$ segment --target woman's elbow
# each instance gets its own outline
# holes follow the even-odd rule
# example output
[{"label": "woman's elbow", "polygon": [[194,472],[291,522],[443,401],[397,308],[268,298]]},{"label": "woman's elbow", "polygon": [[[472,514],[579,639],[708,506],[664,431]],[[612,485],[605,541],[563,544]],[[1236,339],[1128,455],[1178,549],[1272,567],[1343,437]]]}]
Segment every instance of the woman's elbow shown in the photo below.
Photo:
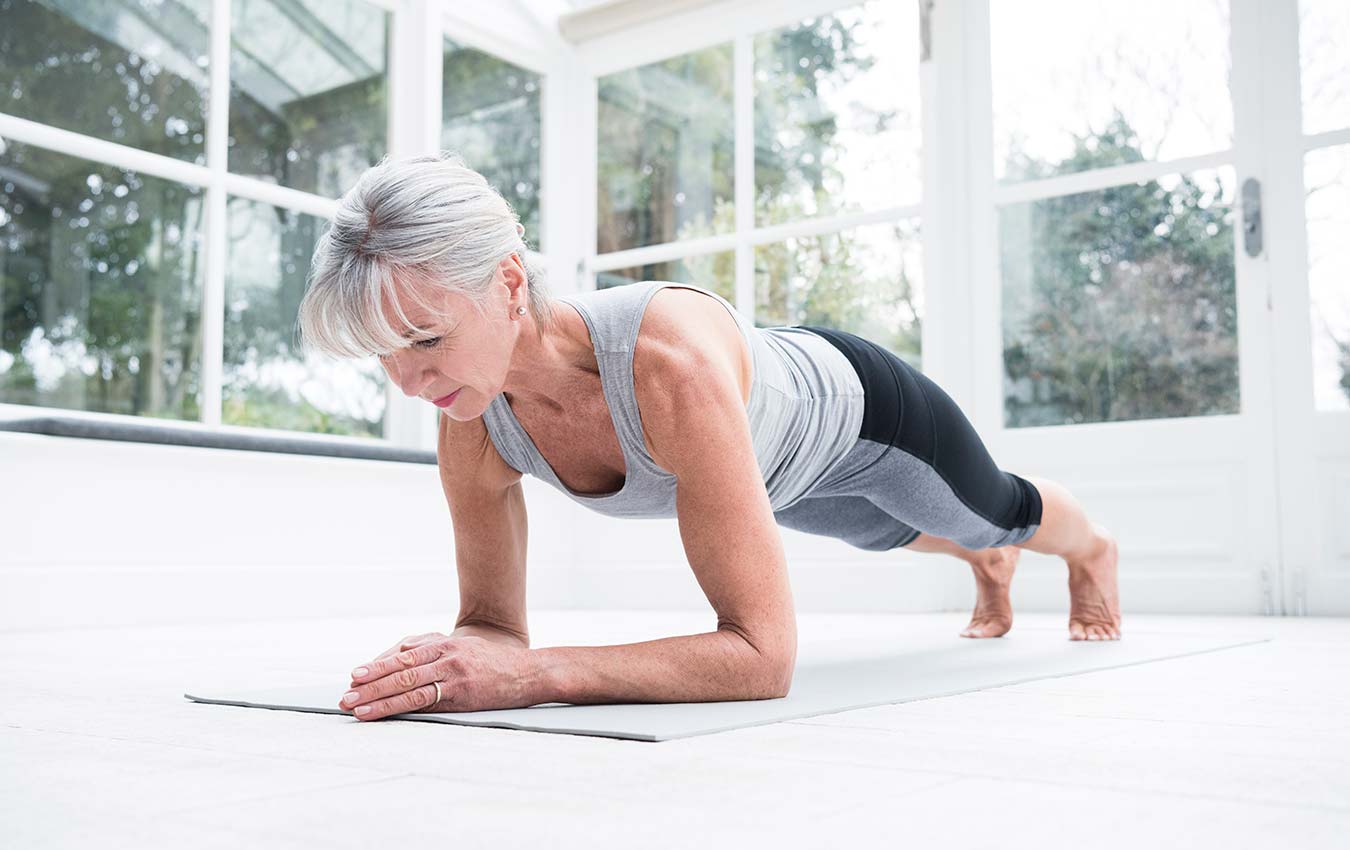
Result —
[{"label": "woman's elbow", "polygon": [[795,668],[796,654],[796,632],[794,627],[771,641],[766,641],[760,651],[766,685],[764,699],[785,698],[789,693]]}]

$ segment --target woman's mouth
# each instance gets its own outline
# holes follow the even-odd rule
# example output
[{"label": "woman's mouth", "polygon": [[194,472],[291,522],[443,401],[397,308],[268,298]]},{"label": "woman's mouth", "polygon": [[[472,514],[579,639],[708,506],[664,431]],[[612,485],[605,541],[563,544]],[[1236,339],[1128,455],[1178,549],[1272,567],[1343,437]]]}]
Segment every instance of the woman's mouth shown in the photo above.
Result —
[{"label": "woman's mouth", "polygon": [[437,407],[444,408],[449,407],[457,396],[462,390],[462,388],[444,397],[434,400],[433,402]]}]

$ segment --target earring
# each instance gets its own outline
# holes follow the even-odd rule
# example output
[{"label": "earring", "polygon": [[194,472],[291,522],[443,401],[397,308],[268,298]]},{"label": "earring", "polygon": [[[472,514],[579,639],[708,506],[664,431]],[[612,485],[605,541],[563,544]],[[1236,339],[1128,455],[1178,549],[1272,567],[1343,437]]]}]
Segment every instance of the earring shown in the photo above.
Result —
[{"label": "earring", "polygon": [[524,306],[518,306],[516,310],[518,315],[525,315],[527,311]]}]

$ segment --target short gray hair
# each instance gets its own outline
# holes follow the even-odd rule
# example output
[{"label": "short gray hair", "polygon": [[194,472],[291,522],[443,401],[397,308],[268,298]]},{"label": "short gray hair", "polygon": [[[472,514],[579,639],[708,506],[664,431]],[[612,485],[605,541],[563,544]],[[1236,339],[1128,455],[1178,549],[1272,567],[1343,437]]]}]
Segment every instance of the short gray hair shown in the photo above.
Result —
[{"label": "short gray hair", "polygon": [[[297,322],[304,347],[341,357],[384,355],[412,344],[391,326],[381,302],[386,294],[405,330],[428,331],[411,323],[394,294],[394,273],[427,284],[434,290],[453,291],[468,297],[481,314],[498,264],[514,252],[526,271],[529,310],[540,329],[552,323],[555,303],[547,291],[542,270],[527,256],[522,224],[506,200],[456,154],[443,152],[395,159],[386,158],[366,171],[340,200],[335,217],[317,241]],[[436,311],[414,289],[405,286],[403,293],[427,312]]]}]

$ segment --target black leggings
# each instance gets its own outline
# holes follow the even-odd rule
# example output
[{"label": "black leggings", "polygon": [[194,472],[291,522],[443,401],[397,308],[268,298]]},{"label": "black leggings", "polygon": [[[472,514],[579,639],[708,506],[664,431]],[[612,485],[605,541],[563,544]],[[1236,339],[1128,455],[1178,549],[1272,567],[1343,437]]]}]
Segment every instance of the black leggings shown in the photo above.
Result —
[{"label": "black leggings", "polygon": [[818,485],[794,503],[774,514],[780,525],[809,533],[831,536],[866,550],[886,550],[910,544],[921,532],[954,541],[966,548],[975,550],[1024,542],[1035,534],[1042,518],[1041,494],[1028,480],[998,468],[970,422],[951,398],[930,379],[888,350],[852,333],[812,326],[798,326],[817,334],[839,349],[854,367],[864,390],[864,415],[856,445],[829,469]]}]

